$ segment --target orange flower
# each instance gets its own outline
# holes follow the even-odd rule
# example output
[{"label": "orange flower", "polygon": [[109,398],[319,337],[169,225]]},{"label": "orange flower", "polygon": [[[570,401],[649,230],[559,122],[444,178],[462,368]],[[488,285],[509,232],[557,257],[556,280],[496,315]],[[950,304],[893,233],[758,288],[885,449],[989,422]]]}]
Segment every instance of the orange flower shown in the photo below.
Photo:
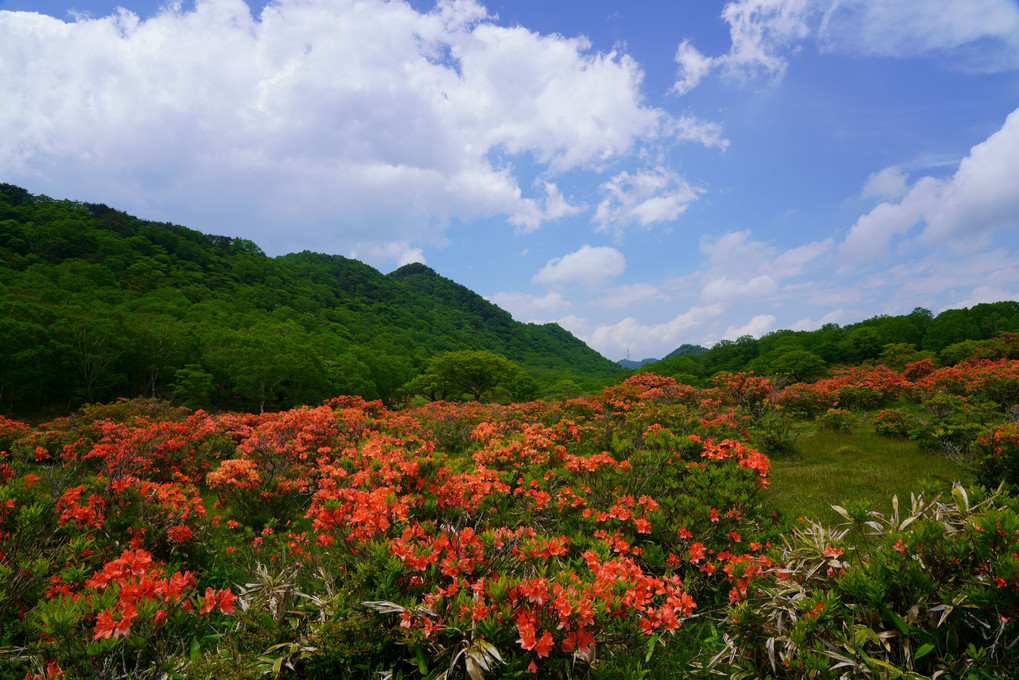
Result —
[{"label": "orange flower", "polygon": [[538,654],[539,657],[546,657],[549,655],[549,651],[553,648],[554,642],[551,633],[545,630],[540,640],[539,639],[534,647],[534,651]]},{"label": "orange flower", "polygon": [[180,525],[178,526],[174,526],[167,530],[167,534],[171,541],[178,544],[183,543],[191,539],[193,534],[190,528],[185,525]]},{"label": "orange flower", "polygon": [[110,638],[114,630],[114,621],[112,615],[109,610],[103,610],[97,617],[93,640],[97,640],[105,638]]},{"label": "orange flower", "polygon": [[518,619],[517,625],[520,636],[517,641],[523,649],[528,650],[534,649],[537,644],[535,636],[535,628],[532,623]]}]

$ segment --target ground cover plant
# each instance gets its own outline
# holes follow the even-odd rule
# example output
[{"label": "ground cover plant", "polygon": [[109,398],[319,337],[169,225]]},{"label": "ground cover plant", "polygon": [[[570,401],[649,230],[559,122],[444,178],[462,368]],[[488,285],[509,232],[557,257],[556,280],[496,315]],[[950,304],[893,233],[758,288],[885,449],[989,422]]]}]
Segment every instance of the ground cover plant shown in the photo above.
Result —
[{"label": "ground cover plant", "polygon": [[[320,406],[260,414],[196,412],[149,400],[120,401],[37,426],[0,418],[0,677],[379,677],[786,677],[1010,677],[1019,651],[1019,521],[1009,487],[1019,466],[1012,408],[1017,362],[1001,355],[938,369],[932,365],[846,369],[821,380],[779,388],[772,380],[751,374],[721,374],[705,389],[641,373],[592,397],[502,405],[436,402],[396,411],[357,397],[339,397]],[[865,431],[935,460],[951,456],[968,485],[929,491],[891,513],[848,503],[826,524],[785,514],[770,493],[771,475],[819,438],[858,437]]]}]

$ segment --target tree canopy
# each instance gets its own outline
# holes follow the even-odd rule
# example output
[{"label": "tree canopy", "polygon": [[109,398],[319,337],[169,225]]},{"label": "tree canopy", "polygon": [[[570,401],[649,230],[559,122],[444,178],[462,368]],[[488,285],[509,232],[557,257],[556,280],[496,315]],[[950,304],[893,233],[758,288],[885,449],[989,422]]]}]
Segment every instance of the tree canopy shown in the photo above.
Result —
[{"label": "tree canopy", "polygon": [[269,258],[253,241],[206,234],[174,224],[144,221],[110,207],[32,195],[20,187],[0,183],[0,375],[0,413],[52,413],[74,408],[84,402],[138,396],[185,399],[190,406],[211,409],[273,410],[347,394],[394,402],[406,382],[424,370],[434,355],[467,350],[495,352],[520,366],[526,377],[545,391],[560,380],[572,380],[588,389],[623,375],[625,371],[555,324],[524,324],[478,295],[421,264],[410,264],[386,275],[356,260],[307,251]]}]

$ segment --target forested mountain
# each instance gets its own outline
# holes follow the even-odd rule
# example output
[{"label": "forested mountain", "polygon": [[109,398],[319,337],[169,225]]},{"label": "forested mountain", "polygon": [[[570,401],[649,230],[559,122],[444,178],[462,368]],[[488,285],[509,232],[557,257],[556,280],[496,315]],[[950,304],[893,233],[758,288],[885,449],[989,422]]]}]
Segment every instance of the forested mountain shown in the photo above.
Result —
[{"label": "forested mountain", "polygon": [[0,412],[54,411],[121,396],[176,396],[191,405],[212,408],[279,408],[345,394],[390,400],[436,353],[468,349],[491,350],[518,363],[541,385],[569,379],[585,385],[620,375],[623,370],[556,325],[522,324],[473,292],[416,263],[385,275],[354,259],[306,252],[270,258],[248,240],[204,234],[181,226],[141,220],[107,206],[34,196],[17,186],[0,185]]},{"label": "forested mountain", "polygon": [[716,373],[751,370],[762,375],[779,375],[795,381],[809,381],[823,374],[830,366],[880,363],[892,368],[902,368],[905,364],[926,358],[936,360],[941,365],[952,365],[965,358],[973,356],[980,343],[1006,332],[1019,332],[1019,301],[978,304],[971,308],[946,310],[937,315],[924,308],[916,308],[910,314],[897,316],[882,315],[849,325],[827,324],[814,331],[779,330],[756,339],[750,336],[721,341],[709,349],[685,344],[660,361],[644,366],[640,369],[674,377],[693,385],[705,384]]}]

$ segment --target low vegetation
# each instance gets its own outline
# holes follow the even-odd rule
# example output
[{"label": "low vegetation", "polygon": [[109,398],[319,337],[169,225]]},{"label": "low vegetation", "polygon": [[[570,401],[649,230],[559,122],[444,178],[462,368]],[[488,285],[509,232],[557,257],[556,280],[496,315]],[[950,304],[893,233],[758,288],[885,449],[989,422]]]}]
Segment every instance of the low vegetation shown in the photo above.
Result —
[{"label": "low vegetation", "polygon": [[1019,466],[1019,446],[1012,411],[1019,388],[1019,361],[1007,357],[1016,341],[1005,336],[996,355],[939,368],[929,361],[902,369],[850,367],[821,380],[778,388],[772,380],[751,374],[719,374],[710,387],[694,387],[652,374],[639,374],[592,397],[507,404],[438,401],[395,411],[378,402],[343,396],[314,408],[255,414],[194,411],[151,400],[119,401],[36,426],[0,420],[0,528],[3,538],[0,566],[0,677],[379,677],[541,677],[1010,678],[1019,666],[1019,517],[1012,484]]}]

